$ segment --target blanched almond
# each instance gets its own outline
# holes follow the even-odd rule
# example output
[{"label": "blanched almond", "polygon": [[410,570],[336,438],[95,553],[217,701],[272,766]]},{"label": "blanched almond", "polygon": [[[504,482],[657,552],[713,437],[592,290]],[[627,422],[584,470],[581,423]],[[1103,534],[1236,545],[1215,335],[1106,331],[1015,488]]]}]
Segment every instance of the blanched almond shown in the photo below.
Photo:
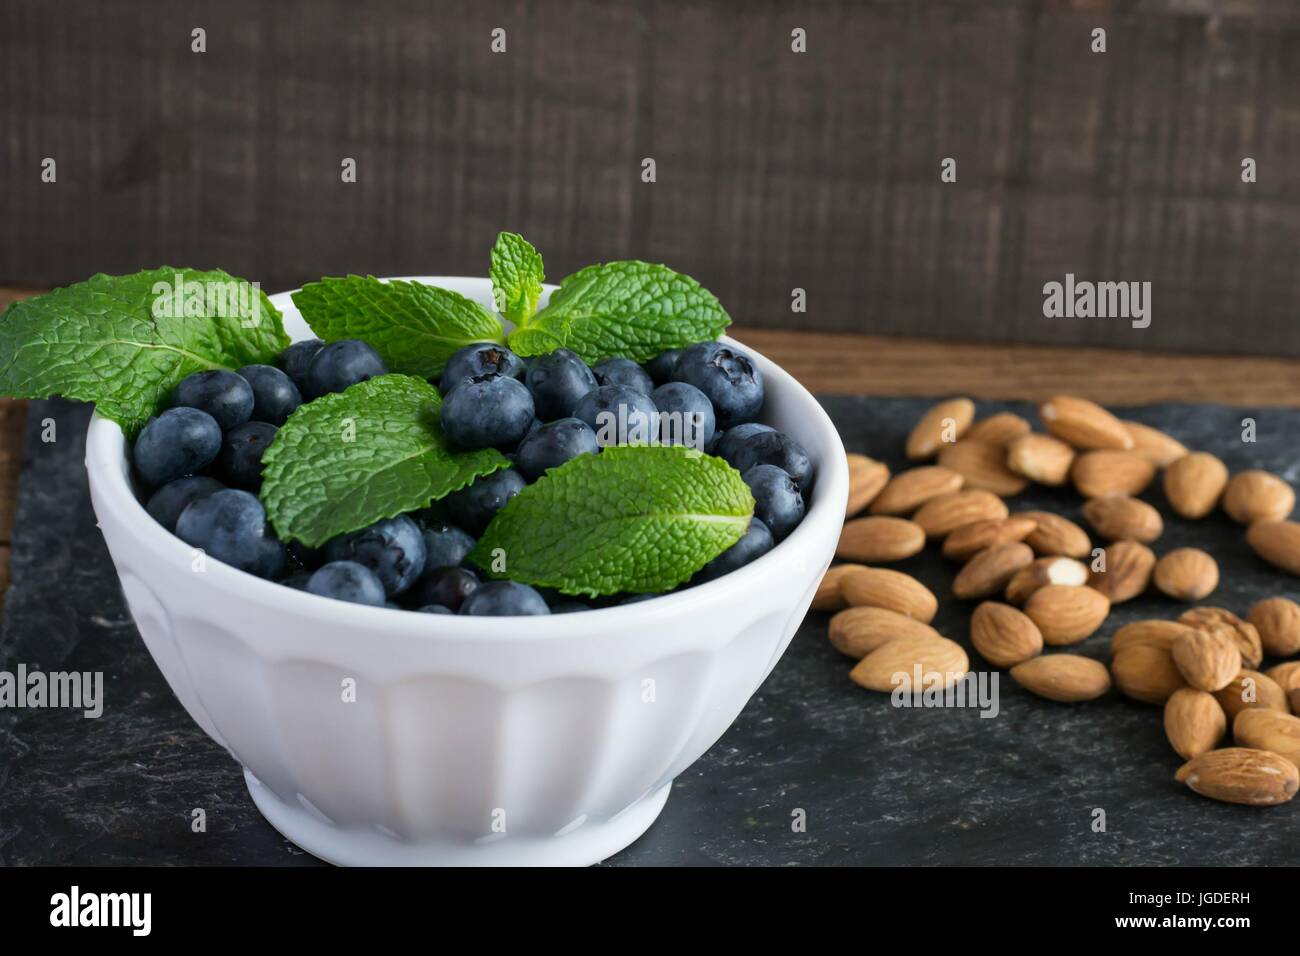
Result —
[{"label": "blanched almond", "polygon": [[1010,667],[1036,656],[1042,652],[1043,642],[1039,629],[1023,612],[1011,606],[997,602],[987,601],[977,606],[971,617],[970,633],[972,646],[988,661],[998,667]]},{"label": "blanched almond", "polygon": [[938,464],[962,475],[964,479],[964,488],[983,489],[1001,496],[1013,496],[1023,491],[1028,483],[1026,479],[1010,470],[1007,465],[1006,450],[1001,446],[964,440],[955,444],[945,445],[938,453]]},{"label": "blanched almond", "polygon": [[1015,439],[1032,431],[1028,421],[1019,415],[1009,412],[1001,412],[975,422],[963,438],[1005,447]]},{"label": "blanched almond", "polygon": [[964,600],[986,597],[999,592],[1016,572],[1033,561],[1033,551],[1022,541],[995,545],[978,553],[965,564],[954,580],[952,586],[954,597]]},{"label": "blanched almond", "polygon": [[1231,683],[1221,690],[1214,692],[1214,696],[1223,708],[1230,723],[1234,720],[1242,710],[1259,707],[1285,713],[1289,713],[1289,703],[1286,694],[1278,684],[1266,675],[1253,670],[1243,670]]},{"label": "blanched almond", "polygon": [[1037,657],[1014,666],[1010,672],[1016,682],[1039,696],[1059,702],[1079,702],[1098,698],[1108,692],[1111,682],[1106,666],[1093,659],[1069,653],[1059,653]]},{"label": "blanched almond", "polygon": [[1130,540],[1121,540],[1107,546],[1104,553],[1105,563],[1104,570],[1091,570],[1089,585],[1103,594],[1114,604],[1130,600],[1145,592],[1149,584],[1156,561],[1154,553],[1142,543]]},{"label": "blanched almond", "polygon": [[889,516],[871,516],[849,520],[843,525],[836,553],[838,558],[867,563],[885,563],[903,560],[920,552],[925,547],[926,535],[920,526],[907,519]]},{"label": "blanched almond", "polygon": [[972,423],[975,409],[974,403],[969,398],[954,398],[939,403],[931,407],[916,424],[909,435],[906,445],[907,457],[914,460],[930,458],[945,445],[959,440]]},{"label": "blanched almond", "polygon": [[1251,525],[1247,532],[1247,541],[1258,556],[1276,567],[1293,575],[1300,576],[1300,523],[1292,521],[1270,522],[1259,521]]},{"label": "blanched almond", "polygon": [[1159,512],[1148,503],[1126,495],[1109,495],[1088,500],[1083,507],[1084,517],[1103,539],[1110,541],[1129,539],[1144,543],[1152,543],[1163,533],[1163,523]]},{"label": "blanched almond", "polygon": [[894,570],[879,568],[864,568],[845,575],[841,582],[841,589],[849,605],[881,607],[899,612],[926,623],[931,622],[937,612],[937,599],[931,591],[913,577]]},{"label": "blanched almond", "polygon": [[965,561],[976,553],[992,545],[1021,541],[1034,530],[1037,522],[1017,515],[1004,518],[982,519],[960,526],[951,532],[944,540],[942,552],[945,557],[954,560]]},{"label": "blanched almond", "polygon": [[850,453],[846,455],[849,467],[849,491],[846,507],[846,517],[850,518],[858,514],[872,502],[888,482],[890,475],[888,465],[864,455]]},{"label": "blanched almond", "polygon": [[1224,511],[1237,522],[1249,525],[1256,521],[1281,521],[1287,519],[1295,508],[1296,496],[1290,485],[1278,476],[1264,470],[1247,470],[1234,475],[1227,484],[1222,501]]},{"label": "blanched almond", "polygon": [[1067,480],[1071,466],[1075,458],[1075,451],[1072,446],[1050,435],[1030,432],[1016,439],[1006,447],[1006,462],[1010,470],[1037,483],[1049,486],[1060,486]]},{"label": "blanched almond", "polygon": [[1183,688],[1174,692],[1165,703],[1164,724],[1166,735],[1175,752],[1185,759],[1192,759],[1215,748],[1225,735],[1227,724],[1226,717],[1220,705],[1210,693],[1192,688]]},{"label": "blanched almond", "polygon": [[1111,604],[1105,596],[1090,588],[1058,585],[1049,585],[1035,591],[1025,603],[1024,611],[1038,626],[1046,643],[1050,645],[1067,645],[1080,642],[1095,632],[1108,615]]},{"label": "blanched almond", "polygon": [[1230,635],[1223,627],[1212,630],[1195,630],[1174,640],[1171,650],[1174,661],[1183,677],[1191,687],[1209,692],[1219,690],[1231,683],[1241,669],[1241,655]]},{"label": "blanched almond", "polygon": [[1224,802],[1260,806],[1277,805],[1291,800],[1300,786],[1300,772],[1294,763],[1274,753],[1248,748],[1232,747],[1207,752],[1186,763],[1177,771],[1175,779],[1201,795]]},{"label": "blanched almond", "polygon": [[1257,668],[1263,658],[1263,645],[1258,630],[1251,624],[1224,608],[1208,606],[1202,606],[1189,609],[1178,617],[1178,622],[1197,629],[1211,629],[1223,628],[1228,631],[1237,646],[1242,658],[1243,666],[1250,668]]},{"label": "blanched almond", "polygon": [[1009,512],[1004,502],[991,492],[983,490],[963,490],[942,495],[928,501],[913,515],[913,520],[922,527],[928,537],[941,537],[972,521],[1006,518]]},{"label": "blanched almond", "polygon": [[1084,586],[1089,581],[1089,568],[1076,559],[1060,556],[1050,556],[1036,559],[1033,563],[1017,572],[1009,581],[1005,590],[1005,597],[1010,604],[1023,605],[1035,591],[1048,585]]},{"label": "blanched almond", "polygon": [[1184,445],[1163,432],[1138,422],[1124,420],[1122,424],[1133,440],[1132,450],[1146,458],[1158,467],[1166,467],[1174,461],[1186,455],[1189,451]]},{"label": "blanched almond", "polygon": [[1283,596],[1260,600],[1250,610],[1248,620],[1257,630],[1264,650],[1271,656],[1287,657],[1300,652],[1300,604]]},{"label": "blanched almond", "polygon": [[1032,510],[1020,512],[1016,516],[1030,518],[1036,522],[1036,527],[1025,540],[1037,554],[1044,556],[1059,555],[1075,558],[1082,558],[1090,554],[1092,546],[1088,536],[1082,528],[1063,516],[1047,511]]},{"label": "blanched almond", "polygon": [[832,646],[841,653],[859,660],[889,641],[902,637],[942,637],[939,633],[929,625],[903,614],[883,608],[863,606],[847,608],[834,615],[829,623],[829,638]]},{"label": "blanched almond", "polygon": [[1107,449],[1084,452],[1077,457],[1072,465],[1070,474],[1076,489],[1085,499],[1117,494],[1134,496],[1142,492],[1155,477],[1156,467],[1148,460],[1131,452]]},{"label": "blanched almond", "polygon": [[844,576],[855,570],[865,570],[863,565],[850,563],[832,566],[827,570],[818,586],[811,605],[811,611],[833,611],[848,606],[841,589],[841,582]]},{"label": "blanched almond", "polygon": [[1173,660],[1170,650],[1151,643],[1138,643],[1126,646],[1113,655],[1111,668],[1116,685],[1125,695],[1137,700],[1152,704],[1163,705],[1175,691],[1188,686]]},{"label": "blanched almond", "polygon": [[1214,591],[1219,581],[1219,572],[1217,564],[1209,554],[1198,548],[1179,548],[1167,553],[1159,559],[1153,573],[1153,579],[1157,588],[1168,596],[1177,600],[1190,601],[1200,600]]},{"label": "blanched almond", "polygon": [[1057,395],[1040,405],[1039,414],[1049,431],[1078,449],[1112,448],[1126,450],[1133,448],[1133,440],[1129,432],[1118,419],[1099,405],[1089,400],[1074,396]]},{"label": "blanched almond", "polygon": [[892,477],[871,503],[868,509],[871,514],[901,515],[909,514],[934,497],[956,491],[961,488],[963,480],[961,475],[939,466],[923,466],[903,471]]},{"label": "blanched almond", "polygon": [[1249,708],[1238,713],[1233,723],[1233,733],[1235,741],[1242,745],[1273,752],[1295,763],[1300,761],[1300,718],[1274,710],[1259,708]]},{"label": "blanched almond", "polygon": [[[884,644],[864,657],[851,671],[850,676],[856,683],[871,690],[890,692],[899,687],[920,691],[929,683],[946,687],[959,680],[969,671],[969,660],[961,646],[947,638],[901,637]],[[915,686],[915,677],[918,667],[921,675],[921,686]]]},{"label": "blanched almond", "polygon": [[1206,452],[1192,452],[1169,465],[1165,470],[1163,482],[1166,497],[1174,511],[1182,517],[1193,519],[1203,518],[1214,509],[1228,482],[1228,470],[1220,459]]}]

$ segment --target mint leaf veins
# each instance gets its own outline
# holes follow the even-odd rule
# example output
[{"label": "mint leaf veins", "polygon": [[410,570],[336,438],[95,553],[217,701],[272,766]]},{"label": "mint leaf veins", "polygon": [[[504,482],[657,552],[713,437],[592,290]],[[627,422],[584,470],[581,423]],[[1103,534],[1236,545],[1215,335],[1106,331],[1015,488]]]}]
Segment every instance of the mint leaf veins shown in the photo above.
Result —
[{"label": "mint leaf veins", "polygon": [[514,324],[521,325],[534,315],[541,295],[544,276],[542,258],[535,248],[521,235],[501,231],[491,252],[490,275],[492,282],[494,299],[500,312]]}]

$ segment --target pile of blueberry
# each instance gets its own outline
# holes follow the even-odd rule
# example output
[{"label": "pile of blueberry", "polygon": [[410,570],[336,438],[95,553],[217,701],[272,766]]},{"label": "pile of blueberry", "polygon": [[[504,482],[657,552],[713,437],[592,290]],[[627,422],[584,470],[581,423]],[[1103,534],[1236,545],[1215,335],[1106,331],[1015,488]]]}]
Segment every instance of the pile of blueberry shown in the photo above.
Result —
[{"label": "pile of blueberry", "polygon": [[[278,365],[196,372],[175,386],[168,409],[146,423],[134,444],[133,459],[138,483],[150,491],[146,509],[159,523],[208,556],[264,578],[334,599],[443,614],[520,615],[573,612],[597,606],[512,581],[483,581],[464,561],[496,512],[528,483],[580,454],[598,453],[604,444],[655,441],[689,445],[718,456],[740,471],[756,500],[755,516],[742,539],[699,571],[689,584],[712,580],[757,558],[787,536],[802,519],[813,470],[807,452],[788,436],[756,421],[764,402],[763,378],[747,354],[718,342],[707,342],[664,353],[643,366],[624,358],[608,358],[591,367],[565,348],[524,361],[504,346],[482,342],[462,348],[449,360],[438,386],[443,396],[441,423],[446,436],[464,449],[498,447],[514,465],[483,477],[424,510],[384,520],[311,549],[276,539],[259,498],[262,454],[290,414],[304,402],[386,373],[384,360],[363,340],[295,342],[279,356]],[[655,595],[632,594],[602,600],[601,605],[644,600]]]}]

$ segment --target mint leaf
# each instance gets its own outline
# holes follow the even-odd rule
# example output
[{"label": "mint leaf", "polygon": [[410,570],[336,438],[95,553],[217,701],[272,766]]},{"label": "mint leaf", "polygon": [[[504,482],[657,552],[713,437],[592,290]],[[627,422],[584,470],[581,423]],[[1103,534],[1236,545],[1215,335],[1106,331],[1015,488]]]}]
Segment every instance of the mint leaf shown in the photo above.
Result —
[{"label": "mint leaf", "polygon": [[490,277],[492,281],[494,298],[498,309],[506,318],[517,325],[521,325],[534,315],[542,291],[541,287],[544,277],[542,258],[535,248],[521,236],[514,233],[500,232],[491,253]]},{"label": "mint leaf", "polygon": [[85,281],[10,305],[0,318],[0,394],[24,398],[44,398],[53,395],[95,403],[100,414],[118,423],[130,437],[165,404],[171,388],[188,374],[205,369],[237,369],[244,365],[270,362],[289,343],[276,310],[265,295],[251,285],[224,272],[163,267],[122,276],[98,274]]},{"label": "mint leaf", "polygon": [[519,354],[528,357],[559,346],[543,347],[547,340],[527,333],[540,329],[591,364],[608,357],[625,357],[642,363],[667,350],[717,338],[730,323],[730,318],[715,296],[691,278],[661,265],[629,260],[589,266],[564,279],[543,310],[510,336],[510,347]]},{"label": "mint leaf", "polygon": [[356,338],[366,341],[379,352],[391,371],[432,379],[440,375],[449,357],[461,347],[477,342],[504,343],[504,331],[499,320],[476,302],[448,289],[407,281],[381,282],[372,276],[350,275],[344,278],[328,277],[305,285],[291,296],[311,330],[327,342]]},{"label": "mint leaf", "polygon": [[[582,455],[553,470],[519,493],[495,516],[469,557],[492,576],[560,589],[563,593],[595,596],[625,592],[662,592],[677,586],[742,537],[754,510],[754,499],[737,471],[720,459],[679,446],[615,446],[593,455]],[[504,555],[504,571],[494,571],[498,555]]]},{"label": "mint leaf", "polygon": [[439,425],[440,396],[435,388],[420,378],[390,373],[301,405],[280,429],[265,453],[261,497],[278,536],[316,548],[337,535],[363,528],[378,520],[420,508],[470,483],[473,479],[510,465],[507,459],[495,449],[453,452]]}]

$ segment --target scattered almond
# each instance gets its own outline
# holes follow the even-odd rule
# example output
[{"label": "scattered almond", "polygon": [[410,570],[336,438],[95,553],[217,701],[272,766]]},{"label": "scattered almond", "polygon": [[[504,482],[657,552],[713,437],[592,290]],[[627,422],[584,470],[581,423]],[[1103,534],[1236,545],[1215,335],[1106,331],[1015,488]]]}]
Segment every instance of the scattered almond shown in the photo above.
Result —
[{"label": "scattered almond", "polygon": [[970,632],[972,646],[988,661],[998,667],[1012,667],[1042,653],[1043,643],[1041,632],[1031,619],[1018,609],[1002,603],[987,601],[977,606],[971,617]]},{"label": "scattered almond", "polygon": [[970,426],[973,420],[975,408],[974,404],[969,398],[953,398],[934,405],[926,412],[913,428],[906,442],[906,454],[909,459],[918,460],[930,458],[944,445],[958,441]]},{"label": "scattered almond", "polygon": [[1292,521],[1266,522],[1261,521],[1251,525],[1247,532],[1247,541],[1258,556],[1269,563],[1293,575],[1300,576],[1300,523]]},{"label": "scattered almond", "polygon": [[1192,632],[1194,628],[1177,622],[1159,619],[1134,621],[1121,627],[1112,636],[1111,650],[1113,655],[1118,655],[1120,651],[1126,648],[1139,645],[1151,645],[1170,652],[1174,642],[1183,635]]},{"label": "scattered almond", "polygon": [[1295,714],[1300,714],[1300,687],[1290,691],[1289,700],[1291,712]]},{"label": "scattered almond", "polygon": [[1034,658],[1013,666],[1009,672],[1016,682],[1038,696],[1061,702],[1076,702],[1096,699],[1106,693],[1111,685],[1110,676],[1105,665],[1093,659],[1069,653],[1059,653]]},{"label": "scattered almond", "polygon": [[1132,451],[1146,458],[1158,467],[1166,467],[1174,461],[1186,455],[1189,450],[1183,445],[1162,431],[1137,422],[1125,420],[1122,424],[1133,440]]},{"label": "scattered almond", "polygon": [[1263,659],[1263,646],[1258,630],[1252,625],[1226,609],[1212,606],[1201,606],[1184,611],[1178,618],[1179,623],[1198,629],[1213,629],[1221,627],[1227,629],[1236,644],[1241,655],[1244,667],[1257,668]]},{"label": "scattered almond", "polygon": [[1248,708],[1260,708],[1273,710],[1283,713],[1289,713],[1289,703],[1286,694],[1278,684],[1266,675],[1253,670],[1243,670],[1227,687],[1213,693],[1231,723],[1239,713]]},{"label": "scattered almond", "polygon": [[955,560],[964,561],[985,548],[998,544],[1021,541],[1035,529],[1037,523],[1032,519],[1016,515],[1003,518],[982,519],[958,527],[945,538],[942,549],[944,557]]},{"label": "scattered almond", "polygon": [[1060,556],[1037,558],[1033,563],[1017,572],[1007,584],[1004,595],[1010,604],[1023,605],[1034,592],[1047,585],[1083,586],[1088,583],[1089,569],[1076,559]]},{"label": "scattered almond", "polygon": [[1289,694],[1300,688],[1300,661],[1288,661],[1274,666],[1267,671],[1266,675],[1276,682],[1283,691]]},{"label": "scattered almond", "polygon": [[1012,496],[1020,493],[1028,486],[1028,480],[1007,468],[1007,451],[1001,446],[964,440],[955,444],[945,445],[938,453],[938,464],[963,475],[965,488],[982,489],[1001,496]]},{"label": "scattered almond", "polygon": [[865,570],[864,565],[848,563],[830,567],[824,575],[815,593],[811,606],[812,611],[831,611],[838,610],[848,605],[841,589],[841,582],[844,576],[855,570]]},{"label": "scattered almond", "polygon": [[1277,805],[1289,801],[1300,787],[1300,772],[1294,763],[1274,753],[1254,749],[1231,747],[1207,752],[1186,763],[1177,771],[1175,779],[1186,784],[1196,793],[1223,802],[1261,806]]},{"label": "scattered almond", "polygon": [[1111,604],[1105,596],[1090,588],[1059,585],[1047,585],[1034,592],[1025,603],[1024,611],[1038,626],[1046,643],[1050,645],[1067,645],[1077,643],[1094,633],[1108,615]]},{"label": "scattered almond", "polygon": [[1086,502],[1083,507],[1084,517],[1103,539],[1111,541],[1126,539],[1147,543],[1155,541],[1163,533],[1163,521],[1158,511],[1148,503],[1126,495],[1117,494],[1094,498]]},{"label": "scattered almond", "polygon": [[891,477],[867,509],[873,514],[900,515],[911,513],[933,497],[958,491],[961,487],[963,480],[961,475],[939,466],[923,466],[903,471]]},{"label": "scattered almond", "polygon": [[1256,521],[1281,521],[1287,519],[1295,507],[1296,497],[1290,485],[1278,476],[1263,470],[1248,470],[1239,473],[1230,479],[1223,494],[1222,505],[1225,512],[1235,521],[1248,525]]},{"label": "scattered almond", "polygon": [[864,657],[851,671],[850,676],[853,681],[868,689],[889,692],[898,687],[912,689],[916,668],[920,669],[923,685],[935,679],[930,675],[942,675],[935,683],[945,687],[962,678],[969,670],[969,660],[964,650],[957,643],[942,637],[900,637],[884,644]]},{"label": "scattered almond", "polygon": [[898,571],[880,568],[862,568],[844,576],[841,582],[841,589],[849,605],[881,607],[895,611],[929,624],[937,612],[937,599],[931,591],[913,577]]},{"label": "scattered almond", "polygon": [[1040,484],[1051,486],[1059,486],[1065,483],[1076,455],[1073,447],[1053,436],[1039,433],[1029,433],[1013,440],[1006,448],[1006,466],[1013,472]]},{"label": "scattered almond", "polygon": [[1183,517],[1191,519],[1203,518],[1214,509],[1228,481],[1228,470],[1220,459],[1206,452],[1192,452],[1170,464],[1165,471],[1163,481],[1165,495],[1174,511]]},{"label": "scattered almond", "polygon": [[834,615],[829,624],[829,638],[833,647],[841,653],[859,660],[884,644],[897,638],[942,637],[939,633],[929,625],[906,615],[884,608],[864,606],[847,608]]},{"label": "scattered almond", "polygon": [[1045,556],[1060,555],[1075,558],[1081,558],[1090,554],[1092,546],[1088,536],[1081,527],[1063,516],[1044,511],[1019,511],[1016,516],[1030,518],[1036,522],[1036,528],[1024,539],[1037,554]]},{"label": "scattered almond", "polygon": [[849,490],[846,508],[846,518],[850,518],[858,514],[872,502],[888,482],[890,475],[888,465],[864,455],[851,453],[846,455],[849,468]]},{"label": "scattered almond", "polygon": [[1104,570],[1094,570],[1090,572],[1089,586],[1102,593],[1114,604],[1130,600],[1145,592],[1149,584],[1156,561],[1154,553],[1141,542],[1129,540],[1120,540],[1106,547]]},{"label": "scattered almond", "polygon": [[1157,588],[1171,598],[1186,601],[1197,601],[1212,593],[1218,585],[1219,573],[1217,564],[1209,554],[1199,548],[1179,548],[1167,553],[1158,560],[1152,577]]},{"label": "scattered almond", "polygon": [[1187,761],[1214,749],[1226,734],[1227,720],[1222,708],[1211,693],[1191,688],[1182,688],[1173,692],[1164,705],[1164,725],[1167,738],[1175,751]]},{"label": "scattered almond", "polygon": [[965,600],[987,597],[1002,590],[1016,572],[1033,562],[1033,553],[1029,546],[1021,542],[994,545],[978,553],[965,564],[953,581],[952,590],[955,597]]},{"label": "scattered almond", "polygon": [[1195,630],[1176,639],[1172,645],[1171,652],[1176,665],[1186,681],[1193,688],[1210,692],[1222,689],[1232,682],[1241,669],[1241,655],[1229,632],[1220,626],[1214,629]]},{"label": "scattered almond", "polygon": [[1273,752],[1295,763],[1300,761],[1300,718],[1273,710],[1258,708],[1250,708],[1240,712],[1234,719],[1233,728],[1234,740],[1241,745]]},{"label": "scattered almond", "polygon": [[1071,468],[1070,474],[1076,489],[1084,498],[1093,498],[1115,494],[1134,496],[1141,493],[1155,477],[1156,468],[1150,461],[1131,452],[1108,449],[1083,452],[1075,460]]},{"label": "scattered almond", "polygon": [[973,521],[1006,518],[1009,513],[1007,506],[999,497],[986,490],[962,490],[938,496],[926,502],[913,516],[913,520],[920,525],[928,537],[941,537]]},{"label": "scattered almond", "polygon": [[1001,412],[975,422],[966,434],[965,439],[1006,447],[1015,439],[1032,431],[1028,421],[1019,415],[1009,412]]},{"label": "scattered almond", "polygon": [[1078,449],[1089,449],[1112,448],[1126,450],[1133,448],[1133,439],[1129,432],[1118,419],[1099,405],[1089,400],[1073,396],[1057,395],[1040,405],[1039,414],[1049,431]]},{"label": "scattered almond", "polygon": [[1287,598],[1276,597],[1258,601],[1249,611],[1248,620],[1257,630],[1264,650],[1271,656],[1287,657],[1300,652],[1300,604]]},{"label": "scattered almond", "polygon": [[888,516],[871,516],[850,520],[843,525],[836,552],[837,558],[870,563],[885,563],[903,560],[920,552],[925,547],[926,535],[919,525],[907,519]]},{"label": "scattered almond", "polygon": [[1116,685],[1124,694],[1134,699],[1152,704],[1163,705],[1175,691],[1188,686],[1173,660],[1170,650],[1152,643],[1137,643],[1124,647],[1114,654],[1111,667]]}]

